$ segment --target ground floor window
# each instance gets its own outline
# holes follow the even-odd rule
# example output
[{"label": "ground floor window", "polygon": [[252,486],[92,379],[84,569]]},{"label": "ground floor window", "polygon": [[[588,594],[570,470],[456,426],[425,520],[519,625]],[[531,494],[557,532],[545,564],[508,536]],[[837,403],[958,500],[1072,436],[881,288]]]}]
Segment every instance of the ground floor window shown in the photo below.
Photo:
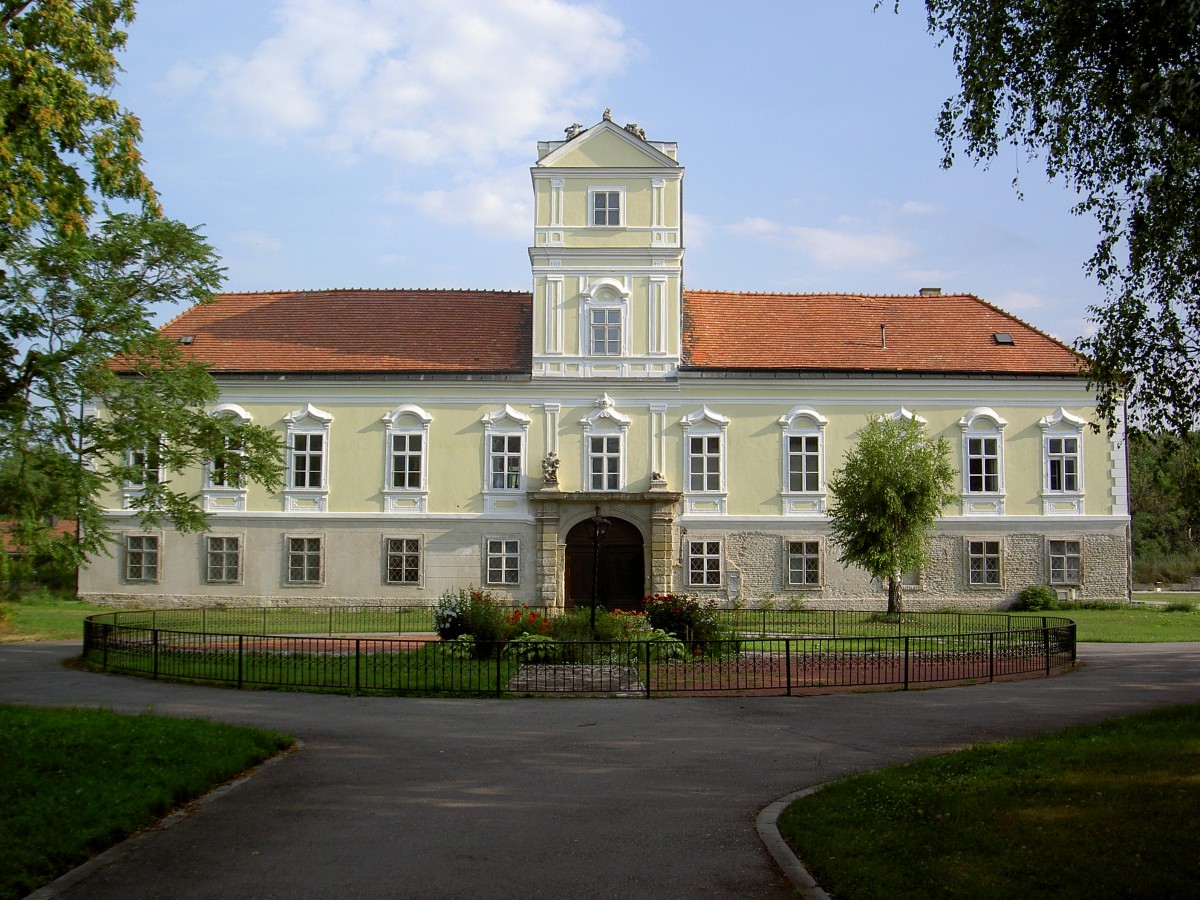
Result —
[{"label": "ground floor window", "polygon": [[294,584],[318,584],[322,582],[322,537],[289,537],[287,541],[288,551],[288,581]]},{"label": "ground floor window", "polygon": [[159,577],[160,547],[158,535],[128,535],[126,539],[126,580],[132,582],[156,582]]},{"label": "ground floor window", "polygon": [[788,546],[788,583],[792,586],[817,586],[821,583],[820,560],[820,545],[818,541],[789,541]]},{"label": "ground floor window", "polygon": [[237,583],[240,579],[240,539],[235,536],[207,536],[206,541],[206,580],[210,583]]},{"label": "ground floor window", "polygon": [[688,586],[720,586],[722,582],[721,541],[688,541]]},{"label": "ground floor window", "polygon": [[1001,584],[1000,571],[1000,541],[968,541],[969,583],[974,586],[997,586]]},{"label": "ground floor window", "polygon": [[1050,572],[1049,582],[1053,585],[1078,585],[1081,580],[1081,542],[1077,540],[1050,540],[1048,544]]},{"label": "ground floor window", "polygon": [[486,576],[488,584],[519,584],[520,541],[516,539],[487,539],[486,544]]},{"label": "ground floor window", "polygon": [[421,559],[419,538],[387,538],[387,582],[394,584],[419,584]]}]

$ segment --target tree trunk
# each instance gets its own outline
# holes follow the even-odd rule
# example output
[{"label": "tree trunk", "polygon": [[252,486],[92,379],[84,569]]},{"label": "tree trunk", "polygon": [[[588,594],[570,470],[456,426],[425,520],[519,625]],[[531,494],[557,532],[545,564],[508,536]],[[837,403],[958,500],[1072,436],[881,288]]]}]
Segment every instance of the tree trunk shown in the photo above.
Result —
[{"label": "tree trunk", "polygon": [[887,612],[890,614],[902,614],[904,610],[902,583],[902,578],[900,574],[896,574],[889,577],[888,582],[888,607]]}]

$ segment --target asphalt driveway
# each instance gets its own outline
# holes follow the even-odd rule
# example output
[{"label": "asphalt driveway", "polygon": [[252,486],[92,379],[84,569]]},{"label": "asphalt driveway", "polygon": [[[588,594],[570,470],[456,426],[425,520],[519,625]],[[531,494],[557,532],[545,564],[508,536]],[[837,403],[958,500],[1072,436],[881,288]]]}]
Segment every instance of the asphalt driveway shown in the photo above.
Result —
[{"label": "asphalt driveway", "polygon": [[1166,705],[1200,701],[1200,644],[1081,645],[1081,669],[1062,677],[922,691],[777,698],[470,700],[342,697],[300,693],[244,692],[82,672],[60,665],[79,648],[68,644],[0,644],[0,702],[33,705],[73,705],[204,718],[285,730],[302,740],[304,747],[165,827],[126,842],[98,863],[55,885],[52,895],[83,898],[538,897],[773,897],[793,894],[755,833],[755,816],[782,795],[840,776],[960,748],[975,742],[1018,737]]}]

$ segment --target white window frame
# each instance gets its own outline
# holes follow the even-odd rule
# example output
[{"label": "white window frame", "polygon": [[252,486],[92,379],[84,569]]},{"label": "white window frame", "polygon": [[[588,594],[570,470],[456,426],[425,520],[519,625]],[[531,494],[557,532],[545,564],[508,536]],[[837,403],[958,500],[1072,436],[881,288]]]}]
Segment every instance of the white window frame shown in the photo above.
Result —
[{"label": "white window frame", "polygon": [[[622,186],[593,186],[588,188],[588,227],[595,228],[618,228],[625,227],[626,221],[626,189]],[[616,222],[607,221],[603,223],[596,223],[598,194],[607,197],[616,193],[618,206]],[[610,217],[607,214],[610,208],[606,206],[606,219]]]},{"label": "white window frame", "polygon": [[[521,555],[521,539],[516,537],[501,535],[485,537],[483,547],[483,579],[486,584],[502,587],[515,587],[520,585],[522,576]],[[500,577],[492,577],[496,574]]]},{"label": "white window frame", "polygon": [[[419,588],[424,587],[425,553],[425,543],[422,537],[409,534],[390,534],[383,537],[383,582],[389,586]],[[402,576],[399,580],[393,578],[393,558],[400,558],[399,570]],[[415,559],[416,578],[412,580],[403,577],[412,568],[409,564],[410,559]],[[394,549],[393,542],[404,542],[404,546]]]},{"label": "white window frame", "polygon": [[[719,539],[689,538],[687,540],[687,587],[692,588],[722,588],[725,581],[725,568],[723,556],[723,541]],[[710,580],[715,572],[716,580]],[[696,562],[700,562],[700,568],[696,567]]]},{"label": "white window frame", "polygon": [[[392,513],[425,513],[428,507],[428,466],[432,415],[418,405],[402,402],[383,416],[382,421],[386,427],[384,451],[384,473],[383,492],[385,511]],[[402,455],[406,460],[414,457],[418,460],[419,472],[418,484],[414,486],[404,485],[396,486],[394,482],[394,466],[397,455]],[[397,454],[395,448],[397,438],[406,441],[406,447],[402,454]],[[420,449],[416,453],[411,450],[411,439],[420,438]]]},{"label": "white window frame", "polygon": [[[133,532],[126,532],[124,536],[123,582],[133,584],[156,584],[161,582],[163,567],[163,543],[161,533]],[[147,554],[152,556],[153,573],[148,576],[144,573],[148,566],[146,559]],[[135,554],[137,559],[138,575],[133,574]],[[133,546],[135,541],[140,543],[138,547]],[[153,546],[149,546],[146,542],[152,542]]]},{"label": "white window frame", "polygon": [[[827,499],[825,473],[825,430],[829,420],[810,406],[795,406],[778,420],[782,430],[781,454],[782,464],[781,482],[782,486],[781,494],[784,514],[791,516],[816,516],[825,514]],[[794,490],[791,481],[791,468],[792,458],[791,443],[793,438],[807,441],[815,438],[817,442],[817,490]],[[808,455],[806,448],[802,453]]]},{"label": "white window frame", "polygon": [[[508,404],[482,417],[484,427],[483,478],[485,502],[488,512],[518,511],[517,506],[511,503],[512,499],[523,495],[528,489],[527,467],[528,433],[532,418]],[[516,485],[508,485],[510,469],[507,465],[503,468],[504,484],[498,487],[493,482],[494,471],[493,466],[498,457],[509,463],[515,458],[518,466]],[[507,447],[513,438],[519,440],[519,451],[514,455]],[[503,440],[506,446],[499,453],[492,447],[495,439]]]},{"label": "white window frame", "polygon": [[[242,584],[245,555],[244,537],[239,534],[211,533],[203,535],[203,552],[204,580],[206,584]],[[221,577],[214,578],[214,569],[211,556],[215,553],[223,555],[227,558],[230,551],[226,546],[214,551],[212,541],[219,541],[226,542],[231,540],[236,542],[234,550],[236,571],[233,578]],[[227,561],[220,566],[220,572],[228,573]]]},{"label": "white window frame", "polygon": [[[218,458],[206,460],[204,467],[204,482],[202,492],[202,504],[205,512],[239,512],[246,510],[246,501],[247,487],[245,483],[237,485],[227,483],[225,479],[218,480]],[[243,425],[251,422],[251,415],[243,408],[235,404],[226,403],[218,405],[211,410],[210,415],[234,418]],[[235,455],[243,455],[245,450],[228,446],[219,456]]]},{"label": "white window frame", "polygon": [[[1046,540],[1047,582],[1051,587],[1080,587],[1083,581],[1083,559],[1084,543],[1082,538],[1048,538]],[[1075,562],[1074,573],[1075,577],[1071,579],[1070,562],[1073,558]],[[1056,560],[1061,560],[1059,567],[1060,575],[1056,576]],[[1074,545],[1074,552],[1071,552],[1071,545]]]},{"label": "white window frame", "polygon": [[[1084,511],[1085,486],[1084,481],[1084,449],[1083,432],[1087,422],[1061,407],[1055,412],[1042,418],[1039,423],[1043,433],[1042,442],[1043,484],[1042,489],[1043,513],[1047,515],[1082,515]],[[1053,485],[1053,474],[1057,463],[1065,465],[1068,459],[1073,459],[1075,466],[1075,484],[1071,487]],[[1064,441],[1075,440],[1075,453],[1067,453]]]},{"label": "white window frame", "polygon": [[[592,279],[580,291],[581,302],[579,326],[580,355],[601,364],[629,357],[629,307],[631,291],[627,281],[609,277]],[[595,353],[593,343],[593,313],[602,311],[607,315],[616,311],[619,330],[618,349],[616,353]]]},{"label": "white window frame", "polygon": [[[1006,495],[1005,485],[1004,430],[1008,423],[994,410],[988,407],[978,407],[968,412],[959,422],[962,433],[961,443],[962,483],[960,496],[964,515],[1003,515]],[[988,472],[984,471],[974,477],[971,470],[972,462],[978,460],[986,468],[988,459],[994,459],[996,470],[994,474],[995,486],[991,489],[987,488]],[[978,442],[985,448],[989,441],[995,441],[995,454],[988,454],[984,448],[983,453],[972,454],[971,450],[973,442]],[[983,488],[973,488],[973,477],[983,478]]]},{"label": "white window frame", "polygon": [[[705,405],[679,420],[684,432],[683,448],[684,492],[685,512],[697,514],[725,514],[727,510],[727,455],[729,418],[712,410]],[[715,461],[717,478],[715,487],[710,487],[708,465],[712,458],[707,446],[714,440],[718,443]],[[693,453],[693,440],[703,441],[704,447],[699,457]],[[694,466],[698,458],[702,460],[706,469],[702,472],[696,472]],[[704,484],[696,489],[694,478],[698,474],[704,479]]]},{"label": "white window frame", "polygon": [[[287,427],[287,457],[286,484],[284,490],[285,510],[289,512],[325,512],[328,507],[328,490],[331,459],[330,433],[333,416],[309,403],[283,416]],[[319,485],[295,486],[296,466],[299,452],[307,455],[318,451],[307,448],[302,451],[296,451],[295,440],[299,436],[306,436],[309,440],[313,436],[321,436],[321,464]]]},{"label": "white window frame", "polygon": [[[823,586],[825,575],[824,552],[823,542],[818,538],[807,537],[794,539],[785,539],[784,554],[784,563],[785,569],[784,582],[788,589],[798,590],[809,589],[818,589]],[[795,567],[792,562],[798,559],[804,563],[805,580],[798,581],[794,580]],[[815,581],[807,581],[808,568],[807,564],[810,559],[815,559],[817,568],[817,577]],[[794,548],[798,545],[803,548],[798,552]],[[809,553],[810,546],[816,549]]]},{"label": "white window frame", "polygon": [[[292,533],[283,535],[284,547],[284,573],[285,583],[290,586],[309,587],[320,587],[324,585],[326,577],[326,539],[324,534],[314,534]],[[316,541],[317,567],[317,578],[293,579],[293,553],[303,554],[306,560],[303,569],[306,574],[308,570],[307,557],[314,551],[308,547],[297,550],[293,548],[292,542],[297,540]]]},{"label": "white window frame", "polygon": [[[582,453],[582,478],[584,491],[607,493],[624,490],[627,476],[627,438],[632,419],[618,411],[614,400],[605,393],[596,402],[596,410],[579,420],[583,430]],[[595,486],[592,469],[593,454],[591,438],[615,438],[617,442],[616,463],[618,469],[615,487]]]},{"label": "white window frame", "polygon": [[[979,590],[993,590],[1002,589],[1004,582],[1004,543],[999,537],[965,537],[963,547],[966,570],[965,575],[966,584],[969,588]],[[988,560],[995,559],[995,581],[986,580],[989,571]],[[977,572],[981,572],[985,579],[981,581],[974,580]],[[989,552],[989,545],[995,545],[995,553]],[[976,560],[980,561],[980,567],[977,571]],[[980,549],[976,549],[977,544]]]}]

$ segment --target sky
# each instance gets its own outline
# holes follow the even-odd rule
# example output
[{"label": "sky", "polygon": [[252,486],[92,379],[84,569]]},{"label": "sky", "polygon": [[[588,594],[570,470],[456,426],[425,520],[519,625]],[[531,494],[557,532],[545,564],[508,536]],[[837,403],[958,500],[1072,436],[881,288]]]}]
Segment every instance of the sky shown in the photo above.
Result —
[{"label": "sky", "polygon": [[1066,342],[1091,332],[1086,310],[1104,295],[1082,269],[1096,242],[1095,223],[1072,215],[1073,196],[1037,163],[1011,148],[985,169],[962,157],[947,171],[934,131],[938,112],[957,86],[950,50],[927,33],[920,0],[874,11],[872,0],[752,0],[740,4],[674,0],[141,0],[121,61],[124,71],[113,95],[142,120],[145,164],[169,216],[198,227],[224,260],[227,291],[357,288],[439,288],[529,290],[533,217],[530,174],[539,140],[558,140],[569,124],[595,125],[609,107],[617,124],[637,122],[650,140],[675,141],[684,168],[685,285],[695,289],[789,292],[913,293],[923,287],[976,294]]}]

